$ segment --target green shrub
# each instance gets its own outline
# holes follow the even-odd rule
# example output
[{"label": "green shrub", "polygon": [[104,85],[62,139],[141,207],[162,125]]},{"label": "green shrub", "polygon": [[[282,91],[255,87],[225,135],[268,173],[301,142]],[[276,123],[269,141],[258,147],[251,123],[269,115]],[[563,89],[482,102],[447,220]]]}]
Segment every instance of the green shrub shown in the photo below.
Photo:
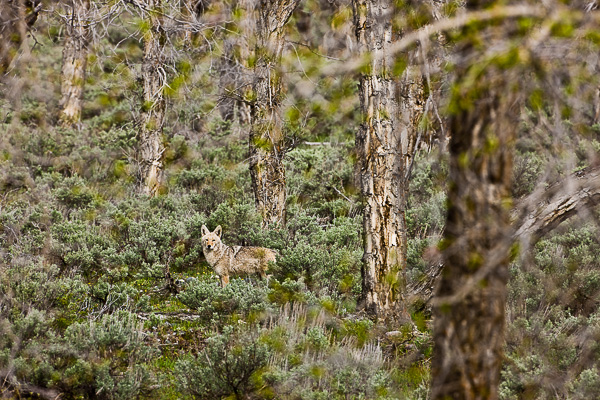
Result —
[{"label": "green shrub", "polygon": [[[277,260],[277,264],[273,267],[273,275],[280,281],[287,279],[297,280],[302,278],[308,289],[317,292],[324,289],[332,293],[342,292],[355,295],[360,292],[360,270],[362,251],[360,247],[361,239],[361,226],[359,218],[335,218],[334,223],[321,227],[318,223],[318,216],[308,214],[304,212],[299,212],[290,216],[287,227],[287,240],[282,237],[264,239],[267,245],[272,242],[279,250],[280,255]],[[281,243],[288,243],[280,248],[276,246]],[[257,237],[252,232],[249,237]]]},{"label": "green shrub", "polygon": [[0,189],[7,191],[17,189],[25,189],[32,188],[35,184],[31,176],[28,168],[24,166],[15,166],[8,161],[6,162],[0,162]]},{"label": "green shrub", "polygon": [[333,219],[338,216],[349,216],[356,208],[358,204],[357,196],[358,192],[354,186],[353,167],[350,158],[351,147],[333,146],[321,146],[314,148],[306,149],[296,148],[286,154],[284,161],[286,171],[288,187],[288,201],[293,204],[298,204],[315,212],[320,216]]},{"label": "green shrub", "polygon": [[186,357],[178,361],[175,366],[177,382],[181,391],[192,398],[212,400],[229,396],[238,399],[247,398],[261,389],[257,384],[260,380],[260,375],[267,364],[269,353],[267,346],[259,341],[256,334],[248,331],[237,333],[228,328],[223,334],[214,336],[207,340],[206,348],[196,356]]},{"label": "green shrub", "polygon": [[438,154],[430,155],[418,153],[416,157],[411,178],[409,182],[409,187],[407,203],[406,218],[408,237],[414,239],[422,239],[433,236],[439,236],[442,231],[446,221],[446,198],[447,164],[445,159]]},{"label": "green shrub", "polygon": [[281,306],[285,305],[287,303],[307,303],[307,289],[302,279],[295,281],[287,278],[281,283],[276,280],[269,284],[271,289],[268,294],[268,298],[271,303]]},{"label": "green shrub", "polygon": [[[599,244],[597,226],[573,222],[572,226],[565,226],[537,242],[530,257],[524,257],[518,264],[511,267],[507,307],[509,316],[507,333],[506,362],[502,371],[501,399],[535,398],[585,398],[589,388],[594,388],[593,370],[597,367],[597,356],[589,357],[596,347],[589,340],[597,341],[599,331],[596,314],[600,289],[597,272]],[[573,374],[574,370],[588,371],[580,376]],[[551,387],[544,382],[553,381]],[[589,338],[582,342],[583,337]]]},{"label": "green shrub", "polygon": [[64,205],[71,208],[84,208],[91,205],[94,200],[95,196],[94,192],[86,186],[86,182],[81,178],[77,176],[69,178],[65,178],[54,191],[56,198]]},{"label": "green shrub", "polygon": [[143,325],[138,320],[136,315],[122,311],[114,314],[104,315],[100,320],[73,324],[65,331],[65,341],[71,349],[75,350],[80,358],[70,367],[65,370],[65,380],[61,385],[75,381],[90,384],[89,375],[93,375],[93,385],[96,393],[107,399],[128,399],[137,397],[143,394],[148,395],[153,389],[154,379],[149,370],[147,362],[157,355],[155,350],[144,343]]},{"label": "green shrub", "polygon": [[220,283],[214,279],[206,280],[190,279],[185,288],[177,297],[185,305],[196,310],[205,319],[218,321],[230,317],[234,314],[241,316],[246,316],[251,313],[258,313],[267,310],[267,288],[263,285],[256,285],[239,278],[233,278],[226,287],[221,287]]},{"label": "green shrub", "polygon": [[573,399],[582,400],[594,398],[596,396],[600,393],[600,374],[599,374],[596,366],[583,370],[570,386],[571,398]]},{"label": "green shrub", "polygon": [[519,198],[527,195],[532,192],[538,183],[539,178],[547,161],[542,159],[539,152],[522,152],[518,151],[515,156],[513,170],[512,191],[514,197]]},{"label": "green shrub", "polygon": [[11,311],[13,306],[15,310],[25,310],[29,308],[40,310],[52,310],[57,309],[61,312],[62,318],[73,318],[81,305],[89,295],[89,289],[78,275],[62,274],[59,268],[55,265],[46,265],[42,260],[37,259],[23,265],[19,265],[13,268],[0,269],[0,294],[2,294],[2,300],[8,308],[5,312]]}]

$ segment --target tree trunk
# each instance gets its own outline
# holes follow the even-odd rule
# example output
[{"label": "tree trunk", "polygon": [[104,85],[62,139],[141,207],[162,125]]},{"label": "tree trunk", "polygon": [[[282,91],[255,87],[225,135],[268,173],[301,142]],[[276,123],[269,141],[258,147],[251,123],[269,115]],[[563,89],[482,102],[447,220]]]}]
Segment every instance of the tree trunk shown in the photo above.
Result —
[{"label": "tree trunk", "polygon": [[221,116],[225,121],[230,121],[235,129],[247,132],[246,128],[251,122],[251,106],[243,100],[252,88],[252,77],[250,72],[249,61],[251,57],[251,38],[255,37],[255,25],[250,17],[254,14],[254,0],[239,0],[230,7],[242,15],[236,17],[239,34],[226,37],[223,44],[224,54],[221,59],[220,70],[220,104],[219,108]]},{"label": "tree trunk", "polygon": [[[511,151],[514,132],[505,110],[499,110],[499,93],[493,93],[487,88],[488,98],[476,100],[472,111],[465,110],[451,119],[451,149],[449,205],[444,241],[448,246],[443,259],[445,265],[437,292],[434,310],[434,358],[432,363],[433,399],[496,399],[504,340],[504,312],[511,240],[509,214],[506,204],[510,196]],[[479,151],[487,136],[498,142],[498,147],[487,154]],[[493,115],[505,122],[489,119]]]},{"label": "tree trunk", "polygon": [[416,112],[420,103],[417,99],[420,91],[415,89],[413,77],[406,74],[401,81],[392,74],[394,58],[387,51],[393,40],[392,21],[394,14],[393,2],[389,0],[353,0],[353,7],[355,29],[360,53],[370,58],[368,73],[363,73],[360,79],[359,92],[363,121],[356,136],[356,146],[360,170],[360,183],[364,206],[363,228],[364,232],[364,249],[362,273],[362,305],[370,315],[389,318],[406,317],[406,309],[403,298],[405,284],[404,273],[406,265],[407,240],[405,214],[409,167],[414,151],[415,144]]},{"label": "tree trunk", "polygon": [[41,9],[41,0],[0,0],[0,77],[6,74],[13,59],[16,55],[20,46],[25,38],[29,27],[33,26]]},{"label": "tree trunk", "polygon": [[249,141],[250,153],[250,170],[257,209],[262,216],[263,226],[285,223],[286,181],[283,162],[285,137],[279,112],[281,97],[281,74],[278,68],[284,45],[284,27],[300,0],[260,0],[258,4],[257,17],[257,44],[255,50],[255,60],[253,90],[255,98],[252,107],[251,114],[252,124]]},{"label": "tree trunk", "polygon": [[[450,118],[450,180],[448,198],[449,207],[444,237],[444,268],[434,301],[434,354],[432,362],[432,399],[497,399],[504,340],[505,304],[510,249],[512,242],[509,208],[511,197],[512,154],[516,131],[515,99],[510,84],[510,79],[516,79],[510,71],[495,69],[490,65],[483,71],[479,70],[477,47],[467,42],[458,47],[455,92],[450,105],[453,112]],[[476,69],[479,73],[476,80],[471,79]]]},{"label": "tree trunk", "polygon": [[89,6],[89,0],[72,0],[68,14],[68,20],[66,25],[65,38],[63,53],[62,76],[61,90],[62,96],[60,103],[62,107],[60,120],[66,125],[70,125],[80,121],[81,116],[87,59],[89,32],[87,17]]},{"label": "tree trunk", "polygon": [[145,0],[145,4],[148,11],[149,26],[144,35],[144,54],[142,68],[143,94],[143,104],[140,117],[139,150],[138,193],[154,197],[158,192],[163,180],[163,165],[162,160],[165,149],[162,138],[162,133],[166,104],[163,94],[163,88],[166,82],[166,72],[164,68],[162,46],[164,36],[161,13],[162,0]]}]

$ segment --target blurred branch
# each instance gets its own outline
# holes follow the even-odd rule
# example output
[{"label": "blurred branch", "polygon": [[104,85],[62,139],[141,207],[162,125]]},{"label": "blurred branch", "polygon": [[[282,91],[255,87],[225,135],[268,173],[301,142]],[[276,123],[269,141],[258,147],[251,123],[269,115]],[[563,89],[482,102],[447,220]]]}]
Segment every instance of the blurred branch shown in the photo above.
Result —
[{"label": "blurred branch", "polygon": [[[432,36],[457,29],[476,22],[484,22],[499,19],[530,17],[541,19],[560,20],[566,15],[572,16],[574,20],[579,21],[585,20],[582,13],[575,15],[571,7],[562,7],[550,9],[540,5],[522,5],[498,6],[480,11],[464,12],[452,18],[444,18],[405,35],[399,40],[389,47],[389,54],[391,55],[400,53],[407,50],[416,44],[428,42]],[[364,59],[359,57],[355,57],[347,60],[342,64],[335,64],[325,68],[325,75],[335,75],[341,72],[352,72],[360,69],[364,63]],[[597,21],[600,17],[597,13],[591,11],[585,15],[585,19]],[[536,43],[528,43],[531,45]]]},{"label": "blurred branch", "polygon": [[509,6],[499,6],[480,11],[464,12],[452,18],[442,19],[432,24],[426,26],[418,30],[406,35],[392,46],[390,50],[394,54],[405,50],[419,42],[423,42],[428,41],[431,36],[444,32],[460,28],[465,26],[474,22],[482,22],[502,18],[535,17],[541,18],[548,12],[544,7],[529,5],[513,5]]},{"label": "blurred branch", "polygon": [[[592,167],[572,174],[562,181],[555,184],[546,189],[541,188],[518,201],[514,214],[518,216],[513,223],[515,231],[512,239],[521,241],[521,249],[526,249],[533,245],[542,237],[557,228],[559,224],[576,215],[582,213],[589,212],[591,208],[600,204],[600,167]],[[435,286],[443,268],[443,262],[436,262],[428,266],[422,278],[410,284],[407,289],[408,297],[421,298],[426,303],[430,303],[433,296]]]},{"label": "blurred branch", "polygon": [[537,190],[519,201],[518,207],[521,211],[517,220],[514,225],[519,227],[513,236],[526,246],[535,243],[542,237],[557,227],[560,223],[581,212],[586,211],[600,203],[600,167],[584,169],[573,174],[564,180],[551,186],[540,194]]},{"label": "blurred branch", "polygon": [[292,41],[288,40],[287,42],[293,44],[305,47],[306,48],[311,52],[316,55],[323,58],[335,61],[345,61],[339,58],[329,56],[325,54],[322,54],[314,50],[314,49],[311,45],[304,43],[296,41]]}]

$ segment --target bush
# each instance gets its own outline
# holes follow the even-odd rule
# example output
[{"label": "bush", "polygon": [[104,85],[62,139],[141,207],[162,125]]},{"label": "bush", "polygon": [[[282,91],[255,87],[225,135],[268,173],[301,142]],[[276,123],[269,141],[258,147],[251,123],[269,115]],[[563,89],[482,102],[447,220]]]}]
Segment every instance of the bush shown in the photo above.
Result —
[{"label": "bush", "polygon": [[[2,377],[18,388],[21,384],[28,384],[60,393],[67,398],[128,399],[151,394],[154,380],[146,362],[157,355],[155,351],[144,343],[144,335],[135,315],[123,312],[112,315],[105,315],[98,320],[70,324],[63,335],[55,329],[56,323],[50,314],[31,308],[26,314],[8,319],[4,319],[0,326],[0,332],[5,339],[0,341],[0,368],[8,373]],[[12,364],[13,370],[7,367]]]},{"label": "bush", "polygon": [[[585,398],[589,389],[595,387],[593,371],[598,368],[596,353],[598,346],[587,344],[582,347],[581,338],[586,337],[586,341],[598,339],[600,331],[597,318],[598,296],[600,289],[597,271],[599,248],[597,227],[587,224],[576,226],[577,220],[572,226],[565,226],[537,242],[530,257],[524,257],[518,264],[511,267],[507,307],[509,316],[507,334],[506,361],[502,374],[501,397],[505,399],[566,397],[571,398]],[[573,370],[583,371],[580,375],[572,374]],[[547,384],[551,379],[552,385]]]},{"label": "bush", "polygon": [[[144,343],[143,325],[138,320],[136,315],[123,311],[110,315],[104,315],[100,320],[73,324],[65,331],[65,341],[67,349],[74,349],[79,359],[64,371],[66,380],[60,383],[63,387],[73,381],[92,384],[95,392],[103,398],[110,399],[131,399],[143,394],[148,395],[152,390],[154,379],[149,371],[147,363],[156,355],[155,350]],[[72,385],[71,391],[76,389],[78,385]],[[89,382],[92,376],[94,381]]]},{"label": "bush", "polygon": [[91,205],[95,198],[94,192],[86,186],[86,182],[81,178],[77,176],[69,178],[65,178],[54,191],[55,196],[61,203],[70,208],[84,208]]},{"label": "bush", "polygon": [[267,288],[263,285],[255,285],[239,278],[233,278],[227,286],[221,287],[220,283],[213,279],[207,280],[190,279],[184,290],[176,297],[185,305],[196,310],[204,319],[210,321],[211,319],[218,321],[225,319],[237,313],[241,317],[247,316],[251,313],[259,313],[266,310],[268,306],[267,301]]},{"label": "bush", "polygon": [[[376,399],[395,398],[396,392],[392,387],[392,382],[389,372],[385,369],[382,351],[378,344],[368,341],[357,342],[353,330],[369,330],[372,324],[359,322],[349,327],[345,336],[338,337],[335,333],[341,331],[336,321],[330,318],[325,310],[297,304],[287,304],[261,333],[262,339],[271,350],[272,354],[268,369],[263,375],[264,382],[271,386],[276,398],[325,399]],[[358,336],[369,336],[369,333],[363,333]]]},{"label": "bush", "polygon": [[213,336],[207,340],[206,348],[197,356],[187,357],[177,362],[175,368],[179,387],[182,392],[197,399],[205,399],[210,400],[232,396],[237,399],[249,398],[261,389],[257,384],[260,380],[260,375],[267,364],[269,353],[266,345],[258,340],[256,333],[248,332],[237,333],[228,328],[223,334]]},{"label": "bush", "polygon": [[[333,146],[320,146],[316,148],[305,149],[297,148],[287,153],[284,162],[286,170],[288,186],[288,201],[293,204],[298,204],[316,213],[320,216],[332,219],[339,216],[350,216],[351,211],[356,211],[358,190],[354,187],[353,168],[350,158],[351,147]],[[347,198],[342,198],[341,193]],[[350,202],[346,199],[350,198]]]}]

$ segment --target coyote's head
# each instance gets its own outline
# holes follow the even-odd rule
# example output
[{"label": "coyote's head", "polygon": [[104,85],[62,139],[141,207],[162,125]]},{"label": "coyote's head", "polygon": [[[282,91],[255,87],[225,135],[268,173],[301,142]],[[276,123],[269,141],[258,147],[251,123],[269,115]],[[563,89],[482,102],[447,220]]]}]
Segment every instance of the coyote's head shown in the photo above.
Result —
[{"label": "coyote's head", "polygon": [[201,230],[202,236],[201,241],[202,239],[202,246],[204,251],[208,251],[213,250],[218,247],[219,247],[221,243],[221,239],[222,229],[220,225],[213,231],[215,232],[210,232],[206,226],[202,224]]}]

